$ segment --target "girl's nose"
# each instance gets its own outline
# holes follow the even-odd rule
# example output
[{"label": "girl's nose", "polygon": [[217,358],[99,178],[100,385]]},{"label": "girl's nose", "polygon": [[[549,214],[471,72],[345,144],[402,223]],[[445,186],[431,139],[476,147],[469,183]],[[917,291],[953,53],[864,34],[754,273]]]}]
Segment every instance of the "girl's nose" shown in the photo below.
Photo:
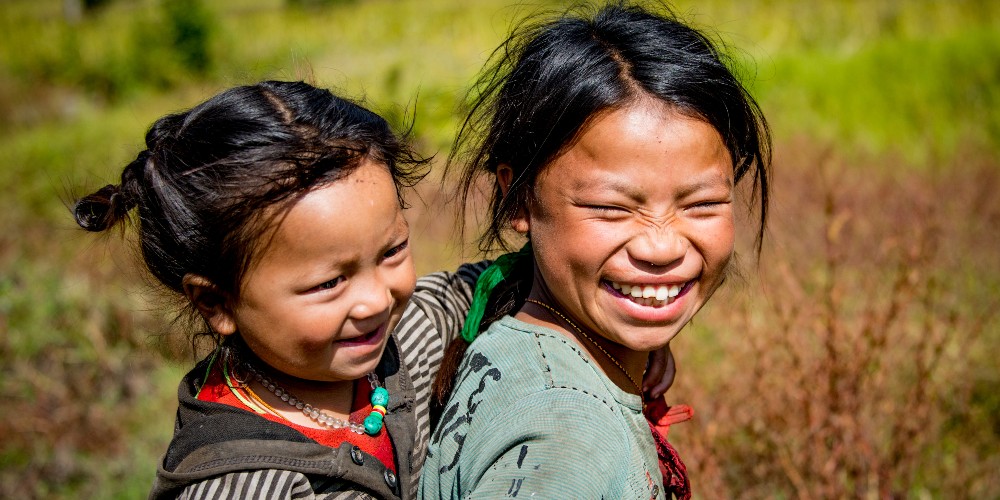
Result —
[{"label": "girl's nose", "polygon": [[385,314],[391,308],[393,299],[389,288],[383,280],[376,276],[371,279],[361,280],[355,283],[355,302],[351,310],[351,316],[355,319],[361,320]]},{"label": "girl's nose", "polygon": [[669,224],[664,226],[649,227],[635,236],[626,247],[629,254],[632,258],[656,267],[670,267],[683,259],[690,246],[690,241]]}]

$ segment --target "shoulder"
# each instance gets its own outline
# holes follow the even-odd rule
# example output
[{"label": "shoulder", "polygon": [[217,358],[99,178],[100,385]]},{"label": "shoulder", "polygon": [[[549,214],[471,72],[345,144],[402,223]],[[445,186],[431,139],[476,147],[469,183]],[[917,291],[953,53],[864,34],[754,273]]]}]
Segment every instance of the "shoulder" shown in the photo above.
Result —
[{"label": "shoulder", "polygon": [[[483,262],[462,264],[455,272],[436,272],[418,278],[414,292],[407,304],[398,325],[394,329],[394,333],[400,340],[404,351],[417,347],[414,343],[427,343],[436,348],[443,344],[446,338],[456,337],[471,303],[476,281],[489,262]],[[456,335],[446,335],[454,329]]]},{"label": "shoulder", "polygon": [[[431,462],[440,476],[426,479],[426,490],[455,487],[462,492],[477,497],[499,497],[518,492],[549,498],[575,496],[587,498],[622,497],[625,485],[632,482],[633,469],[639,469],[634,459],[635,440],[620,417],[603,403],[580,391],[571,389],[549,388],[519,397],[514,401],[493,408],[491,418],[477,413],[475,400],[466,411],[443,421]],[[586,467],[587,474],[580,474],[581,467]]]},{"label": "shoulder", "polygon": [[490,263],[490,261],[481,261],[474,263],[466,263],[462,264],[453,272],[441,271],[428,274],[419,278],[416,285],[415,292],[415,296],[423,292],[441,293],[450,289],[471,289],[475,287],[476,282],[479,276],[482,272]]},{"label": "shoulder", "polygon": [[[569,426],[589,427],[597,421],[612,424],[621,420],[621,408],[597,376],[586,354],[581,352],[577,345],[562,335],[506,316],[492,325],[468,349],[456,375],[455,389],[446,407],[442,422],[446,420],[449,409],[464,416],[460,419],[489,426],[488,422],[502,420],[506,429],[510,421],[523,421],[526,426],[538,429],[540,425],[553,425],[552,431]],[[535,415],[559,415],[557,420],[534,421]]]},{"label": "shoulder", "polygon": [[[470,347],[459,369],[455,389],[445,408],[432,440],[429,471],[437,470],[437,474],[424,474],[423,491],[448,491],[487,497],[510,495],[511,490],[551,497],[578,495],[585,497],[630,497],[635,485],[645,485],[646,466],[640,441],[649,428],[636,425],[628,409],[619,404],[596,375],[587,355],[574,343],[558,333],[506,317],[494,323]],[[586,464],[588,474],[579,474],[581,464]]]},{"label": "shoulder", "polygon": [[565,336],[547,328],[530,324],[508,316],[496,321],[471,345],[467,359],[477,353],[495,361],[496,365],[507,368],[520,374],[535,374],[545,389],[564,389],[573,390],[597,399],[609,406],[614,406],[614,397],[594,366],[590,357],[577,343]]},{"label": "shoulder", "polygon": [[421,277],[417,280],[411,303],[418,305],[423,305],[451,301],[470,302],[479,276],[488,265],[490,261],[482,261],[475,263],[466,263],[459,266],[454,272],[442,271],[431,273]]}]

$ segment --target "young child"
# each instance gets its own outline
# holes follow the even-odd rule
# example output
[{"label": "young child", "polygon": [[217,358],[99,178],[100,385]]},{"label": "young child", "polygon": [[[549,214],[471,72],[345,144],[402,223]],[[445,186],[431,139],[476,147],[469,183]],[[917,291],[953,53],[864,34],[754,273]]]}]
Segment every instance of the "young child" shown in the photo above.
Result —
[{"label": "young child", "polygon": [[353,103],[304,83],[272,81],[230,89],[187,111],[161,118],[148,130],[145,150],[122,171],[120,185],[109,185],[80,200],[73,208],[78,224],[89,231],[106,231],[133,217],[145,266],[165,288],[186,298],[193,313],[201,316],[218,347],[181,381],[174,437],[159,467],[151,498],[224,498],[413,497],[429,436],[428,395],[446,341],[459,333],[481,265],[466,265],[455,274],[439,273],[415,281],[399,189],[418,180],[426,162],[412,153],[381,117]]},{"label": "young child", "polygon": [[[443,368],[438,376],[443,394],[453,379],[454,385],[432,437],[420,487],[422,497],[653,498],[690,496],[686,475],[677,455],[646,417],[639,384],[649,352],[663,347],[687,324],[724,281],[734,250],[736,185],[748,179],[759,199],[758,239],[763,237],[767,209],[770,138],[766,123],[756,103],[721,60],[718,51],[704,35],[670,17],[616,2],[591,14],[572,14],[519,29],[499,48],[476,89],[472,110],[456,143],[468,163],[464,178],[467,191],[483,174],[495,176],[495,189],[484,246],[505,246],[508,228],[528,238],[528,246],[500,258],[481,276],[463,337],[476,336],[455,371]],[[646,410],[661,424],[665,404],[659,399]],[[450,351],[442,366],[453,366],[459,351]]]}]

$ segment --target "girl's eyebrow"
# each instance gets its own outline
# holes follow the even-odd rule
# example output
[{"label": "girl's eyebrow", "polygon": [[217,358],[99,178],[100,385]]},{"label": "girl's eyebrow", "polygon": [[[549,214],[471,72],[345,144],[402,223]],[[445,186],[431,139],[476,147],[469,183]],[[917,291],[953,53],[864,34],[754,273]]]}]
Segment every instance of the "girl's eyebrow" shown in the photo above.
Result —
[{"label": "girl's eyebrow", "polygon": [[646,198],[637,187],[632,183],[624,181],[613,175],[596,175],[585,178],[573,180],[571,187],[576,190],[585,190],[594,189],[615,191],[637,200]]},{"label": "girl's eyebrow", "polygon": [[[605,176],[597,175],[582,179],[575,179],[571,185],[573,189],[581,190],[594,189],[605,189],[617,192],[637,201],[643,201],[647,196],[642,191],[640,186],[630,182],[624,181],[612,175]],[[682,198],[701,191],[721,188],[730,189],[733,185],[732,178],[729,174],[718,175],[712,171],[703,175],[695,176],[691,181],[681,185],[677,195]]]},{"label": "girl's eyebrow", "polygon": [[726,175],[721,176],[713,175],[709,175],[702,178],[697,178],[691,182],[682,185],[678,193],[678,198],[683,198],[702,191],[724,188],[731,189],[733,184],[730,176]]}]

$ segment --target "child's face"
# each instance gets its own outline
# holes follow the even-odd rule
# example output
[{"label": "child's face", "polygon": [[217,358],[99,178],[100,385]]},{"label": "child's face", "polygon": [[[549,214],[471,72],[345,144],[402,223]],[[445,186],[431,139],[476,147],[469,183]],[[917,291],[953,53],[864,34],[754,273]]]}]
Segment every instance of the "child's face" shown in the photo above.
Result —
[{"label": "child's face", "polygon": [[255,258],[243,281],[240,298],[232,311],[232,319],[245,342],[260,359],[280,372],[306,380],[335,381],[356,379],[372,371],[380,359],[388,338],[415,286],[415,274],[408,242],[409,230],[398,203],[396,188],[385,166],[366,161],[348,176],[308,193],[282,217],[276,230],[263,236],[274,238]]},{"label": "child's face", "polygon": [[[661,103],[646,101],[635,106],[596,116],[582,131],[576,143],[542,170],[537,179],[527,217],[514,219],[515,229],[529,230],[542,281],[536,276],[535,286],[540,287],[584,327],[634,351],[648,351],[661,348],[683,328],[720,285],[734,247],[733,172],[730,156],[718,132],[704,120],[684,116]],[[631,292],[637,288],[655,296],[635,299]]]}]

